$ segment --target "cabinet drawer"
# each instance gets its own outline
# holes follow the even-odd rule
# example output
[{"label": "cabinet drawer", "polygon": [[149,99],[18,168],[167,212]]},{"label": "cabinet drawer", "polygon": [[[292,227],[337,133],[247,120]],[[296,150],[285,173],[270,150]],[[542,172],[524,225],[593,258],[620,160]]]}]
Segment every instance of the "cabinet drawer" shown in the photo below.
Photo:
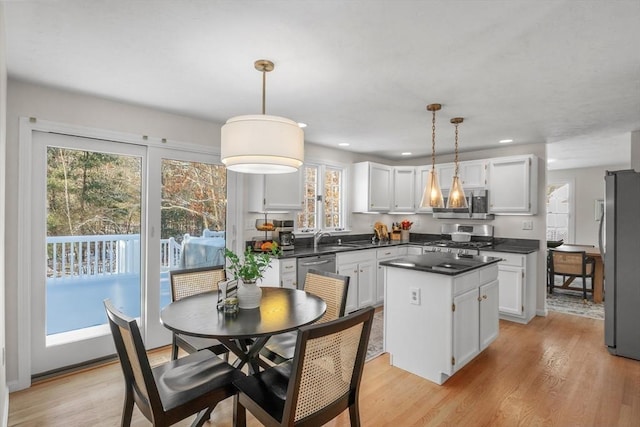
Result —
[{"label": "cabinet drawer", "polygon": [[357,263],[365,261],[370,260],[375,256],[375,250],[356,250],[352,251],[341,252],[336,254],[336,261],[338,264],[351,263]]},{"label": "cabinet drawer", "polygon": [[458,276],[456,276],[453,282],[453,295],[455,296],[477,287],[479,286],[479,280],[480,278],[478,270]]},{"label": "cabinet drawer", "polygon": [[497,279],[498,277],[498,264],[494,264],[489,267],[481,269],[479,272],[480,279],[479,283],[482,285],[488,283]]},{"label": "cabinet drawer", "polygon": [[376,250],[376,257],[378,260],[383,259],[385,259],[397,257],[401,255],[400,247],[391,247],[387,248],[381,248]]},{"label": "cabinet drawer", "polygon": [[519,267],[525,267],[525,259],[526,259],[524,255],[507,253],[502,253],[502,252],[495,255],[500,257],[504,260],[498,264],[503,265],[507,265]]},{"label": "cabinet drawer", "polygon": [[282,272],[283,273],[287,273],[296,272],[296,261],[295,257],[290,259],[284,259],[280,261],[280,265]]}]

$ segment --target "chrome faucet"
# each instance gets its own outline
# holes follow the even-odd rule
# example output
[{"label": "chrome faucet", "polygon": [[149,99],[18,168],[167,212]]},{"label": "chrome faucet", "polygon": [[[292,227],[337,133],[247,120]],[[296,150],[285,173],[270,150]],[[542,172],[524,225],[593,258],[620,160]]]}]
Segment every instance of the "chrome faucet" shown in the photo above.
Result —
[{"label": "chrome faucet", "polygon": [[328,232],[322,232],[322,230],[317,230],[319,231],[315,232],[313,237],[314,239],[314,250],[317,249],[319,243],[323,236],[324,237],[329,237],[332,235]]}]

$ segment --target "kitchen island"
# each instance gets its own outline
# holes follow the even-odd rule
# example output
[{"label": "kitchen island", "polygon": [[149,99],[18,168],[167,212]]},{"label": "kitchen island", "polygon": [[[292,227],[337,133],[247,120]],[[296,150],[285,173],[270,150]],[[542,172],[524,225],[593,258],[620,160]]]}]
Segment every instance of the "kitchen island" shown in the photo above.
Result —
[{"label": "kitchen island", "polygon": [[384,333],[385,349],[390,355],[391,364],[427,379],[438,384],[442,384],[493,342],[498,337],[498,262],[502,259],[495,257],[428,253],[421,255],[407,256],[380,262],[385,268],[385,286]]}]

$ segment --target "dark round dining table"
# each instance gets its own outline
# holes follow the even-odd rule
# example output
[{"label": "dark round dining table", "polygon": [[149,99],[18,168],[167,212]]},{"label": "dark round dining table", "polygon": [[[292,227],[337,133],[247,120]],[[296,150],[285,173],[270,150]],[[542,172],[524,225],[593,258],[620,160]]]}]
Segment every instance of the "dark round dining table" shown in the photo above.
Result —
[{"label": "dark round dining table", "polygon": [[250,373],[258,372],[260,366],[265,367],[270,366],[259,358],[259,352],[271,336],[281,333],[291,331],[312,323],[321,318],[326,310],[326,303],[316,295],[301,290],[275,287],[262,287],[262,299],[258,309],[239,309],[237,313],[227,314],[217,309],[218,297],[217,292],[207,292],[190,296],[171,303],[161,311],[160,318],[163,325],[171,331],[186,335],[217,339],[239,358],[233,364],[238,368],[248,365]]}]

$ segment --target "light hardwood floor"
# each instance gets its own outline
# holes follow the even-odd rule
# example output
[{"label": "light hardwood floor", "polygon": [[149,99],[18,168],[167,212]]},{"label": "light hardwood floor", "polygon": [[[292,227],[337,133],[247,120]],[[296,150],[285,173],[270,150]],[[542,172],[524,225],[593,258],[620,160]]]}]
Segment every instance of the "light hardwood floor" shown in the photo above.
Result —
[{"label": "light hardwood floor", "polygon": [[[384,354],[366,364],[360,395],[362,424],[368,426],[640,426],[640,362],[610,355],[603,345],[603,321],[551,312],[547,318],[537,317],[528,326],[501,321],[499,338],[484,352],[441,387],[390,365],[388,355]],[[119,426],[123,393],[123,385],[119,364],[112,364],[40,383],[26,390],[10,394],[8,426]],[[227,400],[217,407],[209,426],[231,426],[231,401]],[[152,364],[169,358],[168,349],[151,353]],[[349,426],[348,414],[344,413],[329,426]],[[135,408],[133,426],[150,425]],[[248,413],[248,426],[258,426],[257,421]],[[177,425],[190,425],[188,421]]]}]

